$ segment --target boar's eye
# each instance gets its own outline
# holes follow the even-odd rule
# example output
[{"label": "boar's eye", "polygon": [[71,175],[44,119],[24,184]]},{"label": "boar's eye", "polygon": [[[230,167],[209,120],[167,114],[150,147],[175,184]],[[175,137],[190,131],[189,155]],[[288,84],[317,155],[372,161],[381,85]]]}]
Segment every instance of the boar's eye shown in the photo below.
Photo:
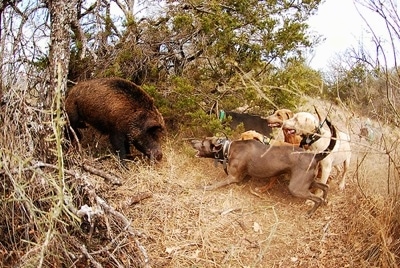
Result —
[{"label": "boar's eye", "polygon": [[147,134],[152,136],[157,137],[161,136],[161,135],[163,131],[164,130],[160,127],[162,126],[153,126],[147,129]]}]

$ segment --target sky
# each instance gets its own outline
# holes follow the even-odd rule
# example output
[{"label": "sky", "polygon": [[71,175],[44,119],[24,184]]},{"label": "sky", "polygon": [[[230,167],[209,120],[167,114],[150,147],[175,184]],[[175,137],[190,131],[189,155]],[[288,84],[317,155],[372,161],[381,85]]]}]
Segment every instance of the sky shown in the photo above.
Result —
[{"label": "sky", "polygon": [[[310,18],[309,23],[312,31],[322,35],[325,40],[320,45],[316,47],[313,54],[309,59],[310,66],[315,69],[320,70],[325,70],[329,69],[329,62],[338,57],[337,54],[343,54],[346,49],[355,48],[359,46],[360,40],[364,47],[374,48],[368,28],[366,24],[358,13],[355,5],[352,0],[325,0],[319,8],[317,14]],[[374,25],[374,32],[385,31],[382,27],[381,21],[378,17],[359,5],[357,6],[364,16],[367,17],[369,24]]]}]

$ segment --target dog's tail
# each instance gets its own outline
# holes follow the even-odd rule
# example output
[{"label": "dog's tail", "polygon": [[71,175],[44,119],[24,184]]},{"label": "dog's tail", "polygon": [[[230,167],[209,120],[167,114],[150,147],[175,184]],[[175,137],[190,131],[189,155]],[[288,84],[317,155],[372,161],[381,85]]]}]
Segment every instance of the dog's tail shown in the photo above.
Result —
[{"label": "dog's tail", "polygon": [[315,158],[318,162],[319,161],[323,160],[326,156],[328,156],[331,151],[332,151],[336,144],[337,136],[337,134],[335,126],[327,119],[326,118],[326,122],[331,132],[331,137],[330,142],[328,146],[323,152],[315,154]]}]

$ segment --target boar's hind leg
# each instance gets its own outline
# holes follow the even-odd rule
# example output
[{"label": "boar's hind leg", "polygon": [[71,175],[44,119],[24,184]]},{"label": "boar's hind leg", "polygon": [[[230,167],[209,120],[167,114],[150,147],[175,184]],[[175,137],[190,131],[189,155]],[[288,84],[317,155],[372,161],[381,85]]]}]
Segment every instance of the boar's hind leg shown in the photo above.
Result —
[{"label": "boar's hind leg", "polygon": [[110,141],[110,142],[114,149],[115,153],[119,155],[120,159],[126,159],[127,157],[130,153],[130,148],[129,142],[126,136],[127,135],[125,135],[121,133],[113,133],[109,135]]}]

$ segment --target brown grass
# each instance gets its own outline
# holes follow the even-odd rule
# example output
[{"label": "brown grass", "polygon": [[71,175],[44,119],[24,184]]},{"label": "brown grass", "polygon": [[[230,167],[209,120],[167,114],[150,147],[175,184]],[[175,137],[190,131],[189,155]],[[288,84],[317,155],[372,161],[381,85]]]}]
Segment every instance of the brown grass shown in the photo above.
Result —
[{"label": "brown grass", "polygon": [[[287,189],[287,182],[284,177],[267,193],[256,196],[249,190],[264,184],[266,180],[250,180],[238,185],[232,185],[210,192],[202,191],[201,186],[226,177],[221,165],[215,168],[212,160],[195,158],[193,148],[181,138],[167,138],[164,144],[164,160],[152,166],[142,159],[128,163],[129,169],[121,167],[116,158],[109,153],[107,140],[89,129],[84,135],[83,151],[80,155],[72,148],[64,151],[65,171],[62,178],[58,177],[58,167],[53,165],[55,160],[49,125],[32,125],[32,122],[41,122],[42,113],[21,102],[15,102],[12,106],[2,107],[0,150],[1,163],[0,170],[1,183],[0,224],[0,257],[3,267],[247,267],[395,267],[399,265],[400,240],[398,191],[399,175],[398,168],[393,161],[398,158],[397,140],[392,139],[393,133],[386,130],[382,131],[388,142],[385,146],[358,140],[357,133],[351,130],[353,141],[353,160],[345,192],[339,192],[336,180],[330,181],[329,204],[318,209],[310,220],[305,217],[308,208],[304,201],[291,196]],[[358,120],[336,106],[331,117],[342,128],[357,129]],[[111,173],[121,179],[122,185],[118,186],[105,182],[102,177],[86,171],[81,166],[85,163],[103,172]],[[92,219],[77,217],[77,211],[85,204],[102,212],[94,215]],[[328,106],[320,101],[314,101],[321,109]],[[394,149],[386,151],[390,144]],[[307,110],[311,107],[298,107]]]}]

